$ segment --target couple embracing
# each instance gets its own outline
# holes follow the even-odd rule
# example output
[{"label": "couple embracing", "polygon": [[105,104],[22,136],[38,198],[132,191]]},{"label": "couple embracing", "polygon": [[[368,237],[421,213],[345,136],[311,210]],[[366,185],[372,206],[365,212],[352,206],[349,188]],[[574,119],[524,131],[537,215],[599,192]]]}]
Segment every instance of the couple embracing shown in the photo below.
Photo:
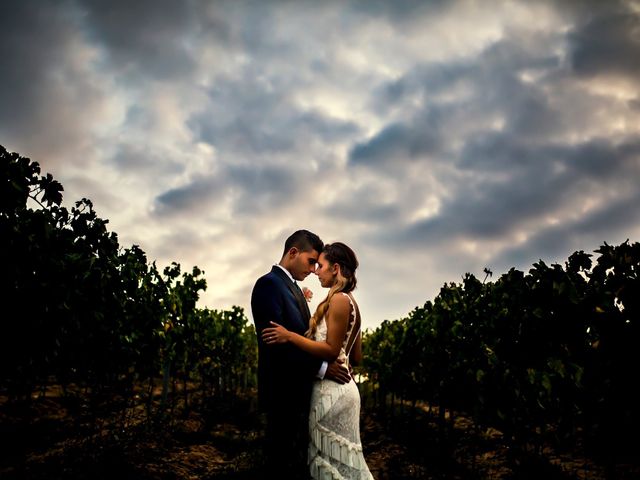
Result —
[{"label": "couple embracing", "polygon": [[[259,402],[266,415],[266,442],[267,478],[296,479],[373,479],[363,456],[359,430],[360,396],[349,368],[361,360],[361,321],[359,309],[351,293],[356,285],[357,257],[348,246],[340,242],[324,245],[318,236],[306,230],[298,230],[287,239],[281,260],[270,272],[257,280],[252,293],[251,305],[258,338],[259,355],[258,376]],[[311,273],[316,273],[322,287],[330,290],[312,316],[304,294],[296,282],[304,279]]]}]

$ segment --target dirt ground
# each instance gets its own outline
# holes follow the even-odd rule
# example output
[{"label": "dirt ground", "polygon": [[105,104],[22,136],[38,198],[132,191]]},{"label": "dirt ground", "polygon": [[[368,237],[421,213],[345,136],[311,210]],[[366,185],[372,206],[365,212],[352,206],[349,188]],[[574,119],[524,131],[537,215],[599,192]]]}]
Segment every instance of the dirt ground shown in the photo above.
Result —
[{"label": "dirt ground", "polygon": [[[35,399],[28,405],[15,405],[0,396],[0,479],[129,479],[152,480],[185,479],[253,479],[261,477],[263,430],[251,400],[238,400],[191,410],[187,415],[177,414],[156,426],[144,421],[144,405],[99,417],[87,415],[80,399],[63,397],[59,389],[51,387],[42,398]],[[382,413],[364,403],[362,419],[362,440],[367,462],[376,480],[397,479],[591,479],[595,480],[607,478],[602,467],[587,459],[577,451],[560,453],[548,450],[530,458],[520,456],[515,462],[497,430],[475,431],[471,422],[463,417],[457,418],[448,441],[443,442],[425,405],[407,406]],[[640,478],[640,469],[637,465],[618,465],[614,478],[625,479]]]}]

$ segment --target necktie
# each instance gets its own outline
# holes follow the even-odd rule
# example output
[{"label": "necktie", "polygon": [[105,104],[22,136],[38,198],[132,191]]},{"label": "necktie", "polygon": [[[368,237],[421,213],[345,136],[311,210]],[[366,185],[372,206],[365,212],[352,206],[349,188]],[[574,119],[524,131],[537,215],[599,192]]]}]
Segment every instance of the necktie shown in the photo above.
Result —
[{"label": "necktie", "polygon": [[309,307],[308,307],[306,299],[300,287],[296,281],[294,281],[294,284],[298,293],[298,301],[300,305],[302,313],[308,318],[310,316]]}]

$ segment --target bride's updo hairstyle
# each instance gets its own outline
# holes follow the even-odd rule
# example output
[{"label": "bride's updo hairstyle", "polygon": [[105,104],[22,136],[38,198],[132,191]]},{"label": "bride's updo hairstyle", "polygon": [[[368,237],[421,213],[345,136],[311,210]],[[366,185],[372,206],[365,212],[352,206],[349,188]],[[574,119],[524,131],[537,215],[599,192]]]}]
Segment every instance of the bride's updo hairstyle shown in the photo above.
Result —
[{"label": "bride's updo hairstyle", "polygon": [[330,244],[326,244],[322,252],[330,265],[338,264],[339,268],[336,282],[330,289],[327,296],[318,306],[310,321],[309,329],[306,333],[306,337],[313,337],[317,327],[318,322],[324,317],[334,294],[341,292],[348,293],[355,289],[357,282],[355,272],[359,264],[356,256],[352,249],[345,244],[340,242],[335,242]]}]

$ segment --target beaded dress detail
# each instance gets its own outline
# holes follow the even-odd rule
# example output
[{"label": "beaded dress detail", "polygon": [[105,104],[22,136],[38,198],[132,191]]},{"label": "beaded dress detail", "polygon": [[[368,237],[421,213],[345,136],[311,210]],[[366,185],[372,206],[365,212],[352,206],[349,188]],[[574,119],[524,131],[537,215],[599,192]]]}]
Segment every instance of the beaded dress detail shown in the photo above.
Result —
[{"label": "beaded dress detail", "polygon": [[[364,459],[360,435],[360,395],[353,378],[349,383],[342,385],[330,380],[319,380],[314,383],[312,394],[309,425],[310,429],[309,461],[311,478],[322,480],[368,480],[373,479]],[[353,344],[352,335],[356,321],[356,308],[349,294],[342,293],[348,297],[351,307],[351,315],[349,324],[339,356],[348,367],[349,350],[347,346]],[[327,331],[326,321],[323,317],[318,323],[314,337],[315,341],[326,341]]]}]

